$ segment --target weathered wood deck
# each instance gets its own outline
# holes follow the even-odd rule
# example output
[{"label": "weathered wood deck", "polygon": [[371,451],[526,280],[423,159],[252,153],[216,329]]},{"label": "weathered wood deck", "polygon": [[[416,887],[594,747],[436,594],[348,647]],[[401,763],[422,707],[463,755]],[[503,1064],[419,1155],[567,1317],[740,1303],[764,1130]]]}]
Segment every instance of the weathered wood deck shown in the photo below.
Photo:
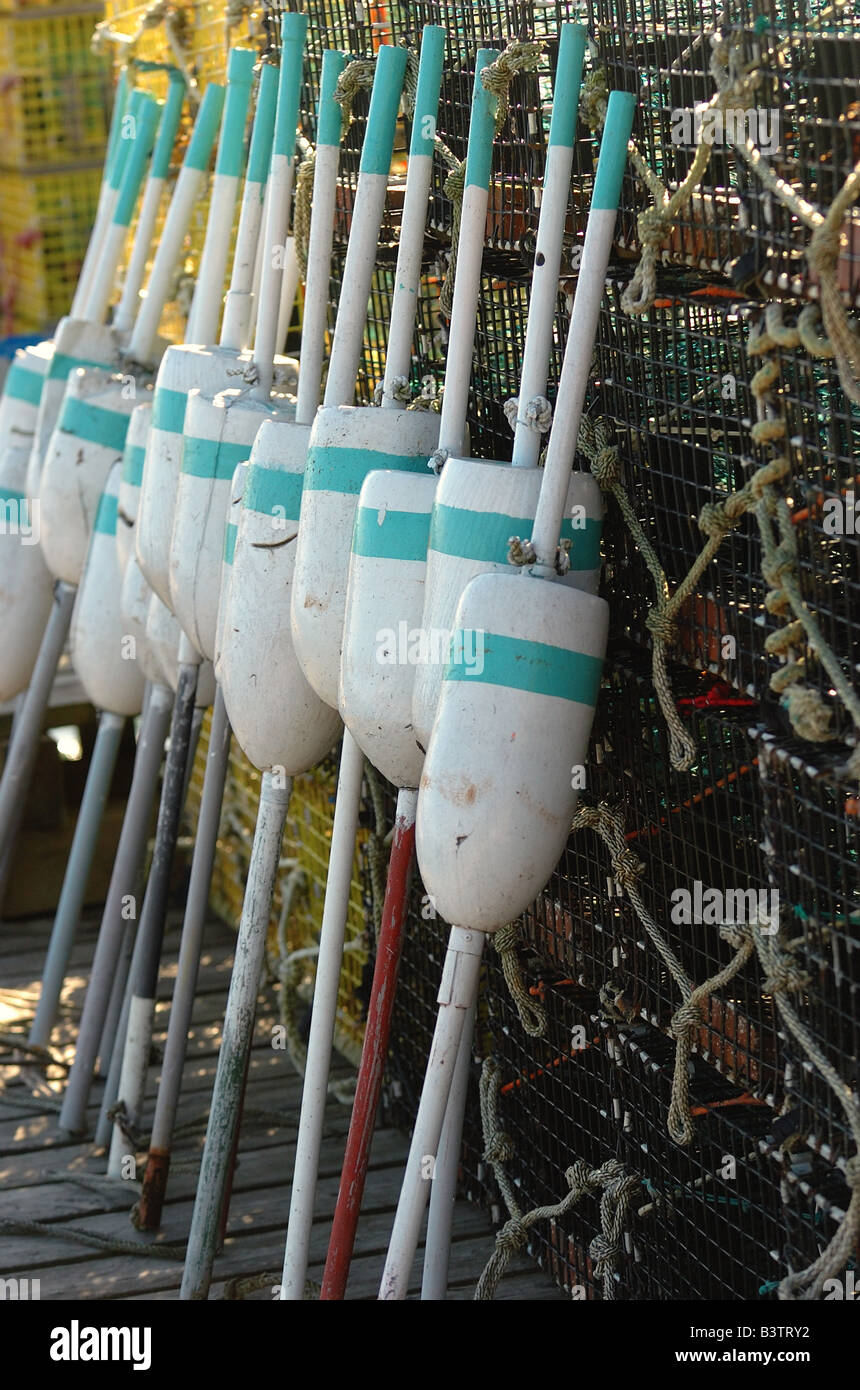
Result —
[{"label": "weathered wood deck", "polygon": [[[41,1223],[33,1232],[0,1231],[0,1278],[39,1279],[42,1300],[113,1299],[177,1299],[182,1262],[159,1253],[162,1246],[182,1247],[187,1238],[232,958],[234,934],[215,921],[207,929],[178,1122],[200,1121],[198,1128],[177,1141],[162,1229],[154,1239],[135,1232],[127,1217],[137,1195],[135,1182],[107,1182],[104,1158],[88,1143],[66,1141],[58,1134],[56,1110],[64,1070],[53,1066],[42,1080],[30,1065],[17,1065],[7,1044],[0,1045],[0,1220]],[[223,1298],[228,1280],[271,1272],[271,1281],[245,1297],[271,1300],[282,1260],[301,1083],[285,1053],[269,1045],[278,1007],[271,991],[261,996],[226,1242],[217,1262],[210,1298]],[[377,1131],[348,1291],[350,1300],[375,1298],[408,1145],[405,1136],[390,1128]],[[0,926],[0,1033],[25,1036],[35,1003],[51,923],[42,921]],[[309,1277],[320,1279],[349,1118],[348,1108],[331,1099],[325,1129]],[[457,1202],[448,1297],[468,1300],[494,1243],[487,1215],[464,1202]],[[80,929],[63,998],[62,1017],[54,1035],[54,1052],[69,1062],[99,918],[91,914]],[[514,1261],[497,1294],[498,1299],[555,1300],[565,1297],[528,1261]],[[178,923],[172,919],[166,939],[156,1026],[156,1043],[163,1045],[178,946]],[[92,1247],[69,1237],[72,1231],[130,1244],[141,1252]],[[158,1064],[151,1066],[148,1090],[151,1105],[158,1079]],[[98,1112],[99,1084],[89,1114],[93,1124]],[[411,1296],[417,1296],[421,1276],[415,1266]]]}]

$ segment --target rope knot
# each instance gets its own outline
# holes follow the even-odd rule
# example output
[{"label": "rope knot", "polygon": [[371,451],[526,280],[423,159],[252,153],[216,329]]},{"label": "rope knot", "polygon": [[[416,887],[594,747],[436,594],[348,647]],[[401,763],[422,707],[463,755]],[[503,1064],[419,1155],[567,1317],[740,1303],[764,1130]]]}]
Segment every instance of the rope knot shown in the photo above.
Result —
[{"label": "rope knot", "polygon": [[634,886],[637,879],[645,873],[645,865],[632,848],[626,847],[612,860],[614,876],[622,886]]},{"label": "rope knot", "polygon": [[450,456],[450,451],[443,448],[437,448],[430,456],[427,466],[432,471],[438,476]]},{"label": "rope knot", "polygon": [[504,403],[503,410],[509,427],[515,432],[517,425],[521,424],[544,435],[550,428],[552,421],[552,407],[545,396],[537,396],[528,402],[520,416],[520,397],[511,397]]},{"label": "rope knot", "polygon": [[510,1135],[498,1129],[490,1138],[482,1156],[484,1161],[490,1163],[508,1163],[515,1157],[516,1152],[514,1142]]},{"label": "rope knot", "polygon": [[700,1006],[692,997],[682,1004],[673,1016],[670,1025],[670,1031],[676,1041],[686,1037],[691,1030],[697,1030],[705,1024],[705,1018]]},{"label": "rope knot", "polygon": [[711,539],[719,541],[737,525],[741,517],[729,514],[724,503],[707,503],[703,505],[698,518],[698,525],[700,530]]},{"label": "rope knot", "polygon": [[528,1243],[529,1235],[529,1228],[521,1218],[511,1217],[496,1234],[496,1247],[508,1255],[519,1252],[525,1249]]},{"label": "rope knot", "polygon": [[617,1262],[620,1252],[620,1247],[617,1241],[608,1237],[602,1233],[598,1233],[591,1241],[589,1247],[589,1255],[593,1263],[595,1273],[602,1277],[609,1273]]},{"label": "rope knot", "polygon": [[610,445],[603,445],[592,459],[590,465],[592,474],[602,490],[609,491],[621,481],[621,466],[617,449]]},{"label": "rope knot", "polygon": [[671,645],[674,640],[676,628],[675,616],[662,605],[658,605],[651,609],[646,618],[646,626],[653,636],[660,639],[667,646]]},{"label": "rope knot", "polygon": [[508,546],[507,559],[510,564],[521,567],[535,563],[537,558],[536,552],[530,539],[523,539],[517,536],[510,536],[508,540]]},{"label": "rope knot", "polygon": [[773,995],[780,993],[792,993],[804,991],[809,985],[809,977],[790,956],[782,954],[776,962],[771,965],[769,975],[763,982],[762,988],[765,993]]}]

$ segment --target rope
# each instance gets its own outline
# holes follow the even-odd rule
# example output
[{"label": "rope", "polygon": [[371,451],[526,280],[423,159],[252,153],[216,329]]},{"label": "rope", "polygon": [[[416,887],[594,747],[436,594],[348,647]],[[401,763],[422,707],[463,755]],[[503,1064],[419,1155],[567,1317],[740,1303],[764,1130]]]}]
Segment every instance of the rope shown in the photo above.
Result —
[{"label": "rope", "polygon": [[493,935],[493,944],[498,954],[506,985],[517,1010],[521,1025],[528,1035],[536,1038],[545,1036],[547,1027],[547,1012],[543,1005],[530,995],[525,985],[517,951],[520,940],[520,930],[518,922],[503,927]]},{"label": "rope", "polygon": [[549,401],[543,396],[538,396],[527,402],[522,418],[519,414],[520,402],[518,397],[513,397],[504,402],[503,411],[510,428],[514,433],[518,424],[523,424],[528,428],[543,434],[549,431],[552,421],[552,407]]},{"label": "rope", "polygon": [[721,938],[733,947],[735,954],[730,963],[699,986],[695,986],[646,906],[639,889],[639,881],[645,872],[645,866],[627,843],[623,819],[603,801],[594,806],[579,805],[573,819],[572,831],[587,828],[597,832],[609,849],[616,881],[627,896],[648,936],[682,996],[683,1003],[672,1018],[670,1032],[676,1043],[675,1065],[667,1121],[668,1133],[675,1143],[687,1147],[695,1136],[689,1096],[689,1063],[697,1033],[705,1021],[700,1005],[709,996],[729,983],[752,955],[753,944],[748,932],[741,927],[725,925],[720,931]]},{"label": "rope", "polygon": [[104,1236],[60,1223],[52,1223],[0,1218],[0,1233],[7,1235],[28,1235],[53,1238],[82,1244],[106,1252],[139,1256],[153,1256],[174,1261],[185,1261],[186,1248],[150,1243],[146,1244]]},{"label": "rope", "polygon": [[591,1242],[589,1250],[596,1275],[603,1278],[603,1296],[607,1301],[615,1298],[614,1272],[623,1251],[623,1235],[632,1194],[640,1188],[640,1178],[627,1172],[618,1160],[610,1159],[594,1170],[583,1160],[577,1160],[564,1172],[569,1191],[558,1203],[539,1207],[523,1214],[517,1202],[514,1186],[503,1167],[513,1156],[513,1141],[499,1126],[497,1109],[502,1068],[492,1058],[486,1058],[483,1065],[480,1082],[480,1099],[485,1161],[491,1165],[509,1213],[509,1219],[496,1234],[495,1248],[480,1277],[474,1297],[476,1301],[491,1301],[512,1256],[527,1247],[530,1229],[543,1220],[555,1221],[574,1207],[583,1196],[600,1194],[601,1231]]}]

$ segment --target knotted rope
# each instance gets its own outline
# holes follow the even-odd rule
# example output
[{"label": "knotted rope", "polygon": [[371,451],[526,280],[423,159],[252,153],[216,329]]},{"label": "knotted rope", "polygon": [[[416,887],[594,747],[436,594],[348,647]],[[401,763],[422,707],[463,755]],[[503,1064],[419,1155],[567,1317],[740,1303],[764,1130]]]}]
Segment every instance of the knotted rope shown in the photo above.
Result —
[{"label": "knotted rope", "polygon": [[493,935],[493,944],[499,956],[504,978],[524,1031],[531,1037],[542,1037],[546,1035],[547,1015],[545,1007],[530,995],[524,981],[517,950],[520,940],[520,928],[517,922],[503,927]]},{"label": "knotted rope", "polygon": [[531,1228],[543,1220],[555,1221],[572,1209],[583,1196],[600,1194],[601,1231],[591,1242],[589,1250],[596,1274],[603,1279],[603,1296],[607,1301],[615,1298],[614,1271],[623,1252],[623,1236],[632,1194],[640,1188],[640,1179],[626,1171],[618,1160],[610,1159],[594,1170],[583,1160],[576,1160],[565,1172],[569,1190],[558,1203],[539,1207],[523,1214],[516,1199],[515,1187],[504,1168],[514,1154],[513,1142],[500,1126],[497,1112],[502,1070],[494,1059],[486,1058],[483,1065],[480,1082],[480,1101],[485,1160],[492,1167],[509,1214],[509,1219],[496,1234],[495,1249],[479,1279],[475,1294],[475,1301],[492,1300],[512,1256],[526,1248]]}]

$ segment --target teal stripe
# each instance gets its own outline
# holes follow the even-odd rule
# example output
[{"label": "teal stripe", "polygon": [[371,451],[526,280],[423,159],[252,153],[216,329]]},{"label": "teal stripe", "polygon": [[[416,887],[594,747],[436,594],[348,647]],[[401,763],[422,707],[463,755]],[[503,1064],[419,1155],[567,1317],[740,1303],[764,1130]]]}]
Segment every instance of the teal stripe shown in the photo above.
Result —
[{"label": "teal stripe", "polygon": [[299,110],[304,47],[308,23],[307,14],[285,13],[282,18],[281,68],[273,153],[290,158],[294,157]]},{"label": "teal stripe", "polygon": [[110,371],[115,364],[97,360],[79,358],[65,354],[54,352],[47,374],[47,380],[66,380],[70,372],[78,368],[95,368]]},{"label": "teal stripe", "polygon": [[358,494],[367,474],[372,471],[388,469],[426,473],[427,456],[407,456],[384,453],[368,449],[356,449],[318,446],[309,448],[304,479],[304,489],[309,490],[319,490],[347,494]]},{"label": "teal stripe", "polygon": [[131,445],[127,444],[123,459],[121,476],[122,482],[138,488],[141,484],[146,451],[144,446]]},{"label": "teal stripe", "polygon": [[420,58],[410,144],[410,155],[432,156],[434,152],[434,139],[440,92],[446,33],[442,26],[428,24],[423,27],[420,54]]},{"label": "teal stripe", "polygon": [[[469,633],[468,638],[461,629],[452,635],[452,655],[445,670],[444,679],[470,681],[564,699],[592,707],[596,704],[603,668],[602,659],[543,643],[486,632]],[[466,664],[465,658],[475,664]]]},{"label": "teal stripe", "polygon": [[115,495],[103,493],[100,499],[94,526],[96,532],[109,535],[115,535],[117,530],[118,500]]},{"label": "teal stripe", "polygon": [[342,124],[342,107],[332,99],[338,79],[346,64],[346,57],[341,51],[328,49],[323,54],[317,132],[317,144],[337,147],[340,143]]},{"label": "teal stripe", "polygon": [[209,83],[203,96],[183,163],[183,167],[203,171],[207,170],[224,104],[225,90],[220,84]]},{"label": "teal stripe", "polygon": [[104,170],[104,179],[109,184],[118,145],[122,121],[127,105],[129,94],[129,82],[128,69],[124,68],[120,74],[114,96],[114,102],[111,116]]},{"label": "teal stripe", "polygon": [[153,399],[152,418],[152,428],[178,434],[183,433],[185,412],[187,401],[187,393],[156,386]]},{"label": "teal stripe", "polygon": [[574,142],[586,38],[586,27],[580,24],[563,24],[561,28],[558,59],[553,96],[553,105],[548,142],[550,146],[559,145],[571,148]]},{"label": "teal stripe", "polygon": [[[435,503],[430,528],[429,548],[443,554],[488,563],[507,563],[509,539],[513,535],[530,538],[535,519],[491,512],[482,512],[452,507]],[[571,540],[570,560],[572,571],[596,569],[600,563],[601,521],[586,518],[585,525],[574,527],[572,520],[565,517],[561,531],[561,538]]]},{"label": "teal stripe", "polygon": [[234,559],[235,550],[238,528],[236,524],[228,522],[225,529],[225,538],[223,558],[226,564],[232,564]]},{"label": "teal stripe", "polygon": [[237,465],[247,460],[251,446],[223,441],[216,441],[190,437],[186,437],[183,445],[181,471],[184,475],[207,479],[222,480],[230,480]]},{"label": "teal stripe", "polygon": [[145,94],[137,119],[137,128],[134,143],[126,166],[113,217],[113,223],[127,228],[131,221],[149,155],[153,147],[158,119],[158,106],[154,99]]},{"label": "teal stripe", "polygon": [[497,99],[482,85],[481,76],[483,70],[499,57],[498,51],[490,49],[479,49],[476,58],[476,65],[466,162],[465,186],[473,185],[485,190],[489,188],[497,104]]},{"label": "teal stripe", "polygon": [[[20,527],[29,525],[29,512],[27,499],[25,493],[6,487],[0,486],[0,511],[2,511],[2,521],[12,521]],[[6,504],[12,504],[7,511]]]},{"label": "teal stripe", "polygon": [[105,446],[120,452],[124,449],[130,415],[97,406],[74,397],[65,397],[59,420],[59,428],[83,442]]},{"label": "teal stripe", "polygon": [[136,88],[130,94],[126,111],[120,126],[119,136],[110,176],[110,187],[115,191],[119,190],[123,180],[134,141],[138,117],[142,109],[142,104],[147,94]]},{"label": "teal stripe", "polygon": [[426,560],[430,523],[430,513],[386,510],[381,525],[379,519],[380,509],[368,507],[358,507],[356,514],[352,543],[352,553],[370,558],[393,559],[407,561],[422,561]]},{"label": "teal stripe", "polygon": [[274,125],[278,79],[277,69],[270,63],[263,63],[257,94],[256,110],[252,131],[247,172],[248,181],[263,185],[267,179],[274,133]]},{"label": "teal stripe", "polygon": [[251,90],[253,69],[256,55],[253,50],[238,48],[230,51],[227,69],[227,90],[215,168],[215,173],[238,178],[242,171],[244,156],[244,136]]},{"label": "teal stripe", "polygon": [[398,111],[405,74],[407,55],[405,48],[382,45],[378,52],[367,123],[360,161],[360,173],[383,175],[387,176],[390,169]]},{"label": "teal stripe", "polygon": [[299,519],[304,473],[294,473],[253,464],[249,468],[243,494],[243,510],[253,511],[266,515],[281,515],[275,509],[282,509],[284,518]]},{"label": "teal stripe", "polygon": [[175,80],[172,73],[167,94],[161,110],[161,119],[150,171],[150,178],[166,178],[168,172],[185,96],[185,83],[178,74]]},{"label": "teal stripe", "polygon": [[593,210],[617,211],[620,196],[622,179],[628,156],[628,146],[637,99],[633,93],[612,91],[609,98],[591,204]]},{"label": "teal stripe", "polygon": [[4,385],[4,394],[12,398],[24,401],[34,406],[38,406],[41,397],[42,389],[45,378],[44,374],[36,372],[17,363],[13,362],[8,371]]}]

